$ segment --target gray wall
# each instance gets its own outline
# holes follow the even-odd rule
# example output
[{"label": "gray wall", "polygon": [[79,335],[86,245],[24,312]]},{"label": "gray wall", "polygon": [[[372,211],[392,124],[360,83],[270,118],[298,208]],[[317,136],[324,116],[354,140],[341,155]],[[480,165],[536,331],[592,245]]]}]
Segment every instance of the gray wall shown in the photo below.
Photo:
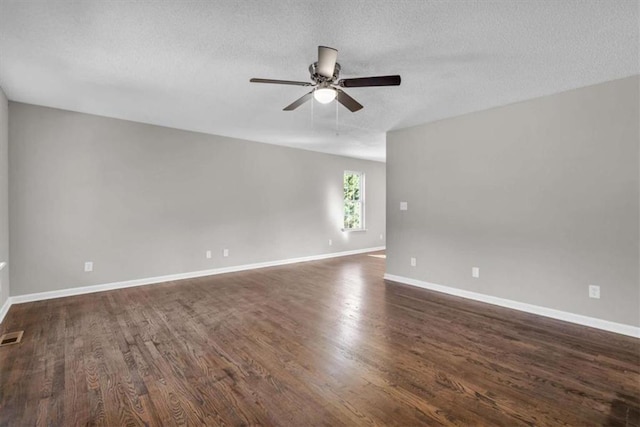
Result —
[{"label": "gray wall", "polygon": [[[385,245],[379,236],[385,233],[385,164],[354,159],[71,112],[9,102],[11,269],[12,295],[17,295],[221,267],[315,255]],[[366,217],[368,232],[340,232],[342,214],[342,174],[345,169],[365,171],[367,187]],[[83,273],[84,261],[94,261],[93,273]],[[213,259],[205,259],[205,250],[213,250]],[[224,248],[231,250],[228,258],[221,257]]]},{"label": "gray wall", "polygon": [[[8,101],[1,87],[0,89],[0,262],[8,262],[9,258],[9,227],[8,196]],[[3,306],[10,294],[9,285],[9,269],[7,265],[0,273],[0,308]]]},{"label": "gray wall", "polygon": [[[387,138],[387,273],[635,326],[640,325],[639,208],[639,78],[635,76],[585,88],[388,133]],[[588,284],[601,286],[601,299],[589,299]],[[472,266],[480,267],[480,279],[471,278]],[[409,209],[403,212],[399,210],[399,201],[407,201]],[[410,267],[411,256],[417,257],[417,267]]]}]

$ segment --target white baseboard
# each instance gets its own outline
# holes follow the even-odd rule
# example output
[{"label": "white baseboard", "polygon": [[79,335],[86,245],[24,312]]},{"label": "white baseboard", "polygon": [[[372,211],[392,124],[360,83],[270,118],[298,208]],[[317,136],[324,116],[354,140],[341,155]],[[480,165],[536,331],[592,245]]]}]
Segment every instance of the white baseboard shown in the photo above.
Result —
[{"label": "white baseboard", "polygon": [[551,318],[612,332],[637,338],[640,338],[640,327],[617,323],[600,319],[530,304],[492,296],[451,287],[440,285],[405,277],[389,274],[385,274],[384,279],[435,291],[464,298],[491,304]]},{"label": "white baseboard", "polygon": [[289,264],[319,260],[384,250],[385,246],[375,247],[331,253],[264,262],[211,269],[146,278],[96,285],[77,287],[53,291],[13,296],[9,297],[6,302],[0,310],[0,323],[2,322],[11,305],[16,304],[64,297],[112,290],[179,280],[255,269]]}]

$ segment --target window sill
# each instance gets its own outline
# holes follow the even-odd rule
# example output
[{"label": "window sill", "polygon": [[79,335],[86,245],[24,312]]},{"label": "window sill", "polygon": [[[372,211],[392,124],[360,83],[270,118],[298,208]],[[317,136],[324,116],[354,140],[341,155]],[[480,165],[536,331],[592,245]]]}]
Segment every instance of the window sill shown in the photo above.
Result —
[{"label": "window sill", "polygon": [[355,229],[348,229],[342,228],[341,231],[346,232],[365,232],[368,230],[363,228]]}]

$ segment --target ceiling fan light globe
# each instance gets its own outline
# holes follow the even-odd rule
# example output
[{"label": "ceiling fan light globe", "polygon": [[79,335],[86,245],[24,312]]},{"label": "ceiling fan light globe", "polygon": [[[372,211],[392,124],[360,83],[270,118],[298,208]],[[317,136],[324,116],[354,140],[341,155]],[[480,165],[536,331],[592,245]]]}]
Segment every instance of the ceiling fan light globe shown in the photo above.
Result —
[{"label": "ceiling fan light globe", "polygon": [[316,100],[320,103],[325,104],[329,103],[335,99],[336,97],[336,92],[334,89],[330,88],[321,88],[315,90],[313,95]]}]

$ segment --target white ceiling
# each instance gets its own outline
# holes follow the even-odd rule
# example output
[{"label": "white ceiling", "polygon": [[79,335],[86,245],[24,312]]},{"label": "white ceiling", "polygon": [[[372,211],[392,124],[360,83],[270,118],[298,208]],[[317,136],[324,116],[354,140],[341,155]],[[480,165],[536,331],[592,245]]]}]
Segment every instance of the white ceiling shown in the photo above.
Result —
[{"label": "white ceiling", "polygon": [[[638,1],[559,0],[445,1],[395,0],[373,1],[122,1],[0,1],[0,83],[11,100],[215,134],[375,160],[385,159],[385,131],[396,129],[640,73]],[[337,132],[335,102],[325,106],[309,103],[290,113],[281,109],[308,91],[305,87],[250,84],[250,77],[308,80],[308,65],[316,60],[318,44],[338,48],[343,77],[401,74],[401,87],[347,89],[366,108],[354,114],[340,106]]]}]

